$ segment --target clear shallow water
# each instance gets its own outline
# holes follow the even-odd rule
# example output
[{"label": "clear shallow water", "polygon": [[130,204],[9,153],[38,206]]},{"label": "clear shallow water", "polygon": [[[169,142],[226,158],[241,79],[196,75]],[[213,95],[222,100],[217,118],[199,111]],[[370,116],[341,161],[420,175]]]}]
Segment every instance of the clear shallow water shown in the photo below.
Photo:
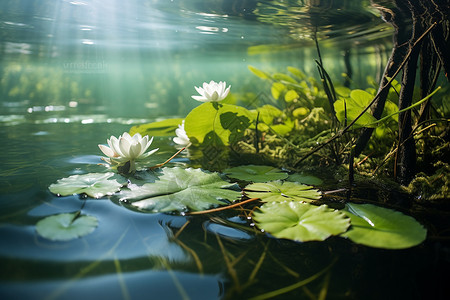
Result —
[{"label": "clear shallow water", "polygon": [[[287,65],[297,66],[312,76],[317,76],[313,59],[317,57],[310,38],[317,26],[327,70],[338,80],[345,67],[343,53],[350,48],[356,82],[364,82],[367,75],[375,77],[380,68],[379,62],[389,48],[390,29],[361,1],[345,1],[344,5],[327,0],[320,6],[301,6],[295,1],[5,1],[0,3],[0,141],[0,205],[0,299],[18,299],[191,299],[248,298],[292,284],[317,273],[335,261],[329,283],[322,276],[307,287],[317,295],[326,283],[331,298],[376,299],[419,299],[427,293],[440,296],[441,286],[438,275],[443,266],[435,258],[442,254],[439,247],[422,247],[401,251],[384,251],[355,246],[344,240],[332,240],[322,243],[297,243],[273,240],[254,231],[245,220],[232,214],[219,214],[217,218],[146,214],[133,211],[110,199],[84,199],[77,196],[57,197],[48,191],[48,186],[58,179],[75,174],[103,171],[97,144],[104,143],[110,135],[119,135],[134,125],[169,116],[183,116],[198,104],[189,97],[195,93],[194,86],[210,80],[226,80],[238,97],[245,92],[259,93],[263,83],[246,69],[249,64],[268,71],[283,71]],[[37,236],[34,227],[37,221],[49,215],[80,210],[99,219],[99,228],[85,237],[67,242],[52,242]],[[154,155],[155,162],[162,162],[176,150],[169,138],[156,138],[153,145],[162,149]],[[280,298],[287,299],[305,297],[309,292],[301,289]],[[170,166],[187,164],[187,159],[181,155]],[[252,274],[262,256],[266,256],[258,273]]]}]

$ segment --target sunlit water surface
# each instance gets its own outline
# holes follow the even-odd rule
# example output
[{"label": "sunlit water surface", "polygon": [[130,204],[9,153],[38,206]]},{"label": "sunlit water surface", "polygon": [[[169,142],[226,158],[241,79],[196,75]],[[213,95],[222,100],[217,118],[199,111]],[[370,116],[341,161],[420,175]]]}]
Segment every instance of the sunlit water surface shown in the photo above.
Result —
[{"label": "sunlit water surface", "polygon": [[[318,243],[298,243],[276,240],[254,232],[245,219],[223,213],[220,219],[144,213],[133,211],[109,199],[86,199],[78,196],[58,197],[48,192],[48,186],[63,177],[104,170],[98,145],[111,135],[119,135],[133,125],[173,116],[183,116],[199,103],[189,97],[195,93],[194,86],[210,80],[226,80],[237,96],[250,92],[268,91],[263,82],[248,71],[247,66],[252,65],[267,71],[284,71],[289,64],[317,77],[314,60],[317,56],[311,37],[317,29],[326,68],[337,81],[342,81],[341,73],[347,72],[344,55],[350,53],[354,82],[365,84],[367,75],[377,78],[389,48],[391,31],[371,8],[359,1],[346,1],[342,4],[326,1],[315,6],[297,5],[302,1],[93,1],[24,1],[5,1],[0,2],[0,97],[0,205],[0,299],[216,299],[228,297],[245,299],[301,281],[334,263],[331,277],[321,278],[309,285],[309,290],[300,289],[285,295],[281,299],[297,299],[328,288],[330,298],[375,299],[418,299],[432,289],[438,292],[440,281],[427,280],[427,275],[440,269],[432,260],[433,250],[428,248],[399,251],[384,251],[355,246],[342,239]],[[35,222],[50,215],[81,210],[98,218],[99,227],[87,236],[67,242],[52,242],[37,236]],[[154,156],[155,163],[162,162],[176,150],[170,138],[156,138],[152,146],[161,148]],[[185,166],[189,161],[182,155],[170,165]],[[218,220],[226,220],[235,226],[224,224]],[[176,233],[188,222],[187,226],[175,237]]]}]

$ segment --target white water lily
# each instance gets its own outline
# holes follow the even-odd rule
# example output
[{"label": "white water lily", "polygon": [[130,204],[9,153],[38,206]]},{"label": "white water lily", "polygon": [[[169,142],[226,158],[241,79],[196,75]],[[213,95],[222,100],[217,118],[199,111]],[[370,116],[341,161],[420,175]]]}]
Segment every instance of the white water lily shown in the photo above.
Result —
[{"label": "white water lily", "polygon": [[117,164],[122,165],[127,162],[130,162],[129,172],[133,172],[137,170],[136,169],[135,162],[146,158],[158,150],[159,148],[146,152],[150,146],[153,140],[153,136],[150,140],[147,134],[144,138],[138,133],[132,136],[126,132],[117,138],[114,136],[107,140],[109,147],[104,145],[98,145],[100,149],[108,158],[102,158],[110,164]]},{"label": "white water lily", "polygon": [[191,143],[189,138],[186,133],[184,126],[185,121],[183,120],[181,125],[178,125],[178,127],[175,131],[176,137],[172,138],[175,143],[184,147],[188,147]]},{"label": "white water lily", "polygon": [[198,101],[205,102],[215,102],[220,101],[227,97],[231,87],[231,85],[226,88],[226,82],[221,82],[217,83],[211,80],[209,84],[205,82],[203,83],[203,87],[195,87],[195,88],[200,95],[201,96],[192,96],[192,98]]}]

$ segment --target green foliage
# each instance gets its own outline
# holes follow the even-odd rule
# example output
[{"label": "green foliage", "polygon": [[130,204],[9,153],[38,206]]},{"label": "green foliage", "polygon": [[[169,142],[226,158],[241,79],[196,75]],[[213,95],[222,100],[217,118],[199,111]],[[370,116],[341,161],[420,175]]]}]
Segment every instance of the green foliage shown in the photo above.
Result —
[{"label": "green foliage", "polygon": [[[341,98],[334,103],[334,108],[336,112],[336,116],[341,123],[349,123],[356,119],[368,105],[372,100],[373,96],[367,92],[362,90],[354,90],[350,92],[350,97],[345,98]],[[354,124],[355,127],[368,127],[370,126],[375,127],[372,125],[368,125],[377,121],[370,113],[369,111],[366,111]]]},{"label": "green foliage", "polygon": [[174,168],[163,168],[158,180],[152,183],[147,183],[140,185],[131,184],[118,195],[121,201],[131,202],[133,206],[143,211],[155,213],[156,212],[170,212],[175,211],[182,212],[188,210],[198,211],[203,210],[237,200],[241,195],[240,191],[236,191],[237,185],[223,180],[218,173],[211,173],[196,169],[189,168],[185,169],[176,167]]},{"label": "green foliage", "polygon": [[402,249],[415,246],[423,242],[426,237],[426,229],[412,217],[404,215],[400,212],[385,208],[369,204],[355,204],[347,203],[345,212],[351,219],[351,226],[350,230],[342,235],[352,240],[353,242],[373,247],[389,249]]},{"label": "green foliage", "polygon": [[246,195],[251,198],[259,198],[265,202],[274,202],[272,201],[281,202],[290,200],[310,202],[321,198],[321,193],[316,189],[312,189],[314,187],[294,182],[271,181],[273,182],[259,183],[254,183],[247,186],[244,190]]},{"label": "green foliage", "polygon": [[235,142],[244,135],[244,131],[249,127],[252,120],[252,115],[248,110],[242,107],[233,105],[207,102],[193,109],[187,116],[185,120],[185,130],[192,143],[197,144],[202,144],[205,140],[209,141],[208,145],[222,145],[226,146]]},{"label": "green foliage", "polygon": [[269,74],[256,68],[252,66],[248,66],[249,69],[253,74],[262,79],[269,79],[272,77]]},{"label": "green foliage", "polygon": [[226,169],[224,172],[228,177],[246,181],[255,182],[265,182],[275,180],[280,180],[288,178],[288,173],[283,172],[279,169],[270,166],[254,165],[245,165]]},{"label": "green foliage", "polygon": [[156,122],[140,125],[132,126],[129,132],[132,137],[135,133],[139,133],[143,136],[147,135],[150,136],[173,136],[175,131],[182,122],[184,120],[181,118],[176,118],[172,119],[168,119]]},{"label": "green foliage", "polygon": [[350,225],[350,219],[345,216],[342,212],[328,208],[327,205],[316,206],[310,204],[291,201],[286,201],[282,202],[273,202],[262,205],[259,210],[254,213],[253,219],[259,228],[269,233],[275,237],[304,242],[307,241],[322,241],[333,235],[337,235],[345,232]]},{"label": "green foliage", "polygon": [[307,185],[313,185],[317,186],[323,184],[323,181],[319,178],[311,175],[296,173],[295,174],[289,175],[290,176],[286,179],[289,181],[301,183]]},{"label": "green foliage", "polygon": [[91,197],[96,198],[100,198],[106,195],[110,195],[120,190],[121,187],[126,184],[126,179],[123,177],[112,172],[106,173],[91,173],[80,175],[73,175],[69,177],[60,179],[56,183],[49,185],[49,190],[53,193],[62,196],[66,196],[76,194],[86,194]]},{"label": "green foliage", "polygon": [[82,215],[79,212],[75,213],[66,213],[50,216],[47,217],[37,222],[36,226],[36,230],[39,235],[47,239],[55,241],[66,241],[78,238],[87,235],[95,230],[98,225],[98,219],[92,216]]}]

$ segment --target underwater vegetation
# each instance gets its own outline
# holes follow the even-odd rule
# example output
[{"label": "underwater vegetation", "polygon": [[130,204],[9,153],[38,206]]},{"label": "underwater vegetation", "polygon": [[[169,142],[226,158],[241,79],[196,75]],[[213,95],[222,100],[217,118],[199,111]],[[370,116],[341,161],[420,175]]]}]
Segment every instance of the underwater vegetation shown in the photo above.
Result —
[{"label": "underwater vegetation", "polygon": [[[68,241],[94,233],[101,224],[93,212],[84,213],[84,202],[108,199],[126,209],[145,214],[164,214],[184,217],[185,223],[180,226],[167,226],[168,236],[189,255],[199,274],[211,272],[198,253],[218,250],[207,259],[214,259],[219,254],[223,258],[230,281],[226,297],[243,295],[258,283],[260,273],[271,273],[263,265],[266,260],[274,260],[278,269],[273,273],[291,277],[283,288],[258,295],[248,292],[255,299],[265,299],[281,295],[300,288],[311,298],[324,298],[330,281],[330,269],[339,262],[333,251],[326,252],[319,267],[308,269],[301,274],[291,268],[287,241],[307,246],[333,241],[335,246],[344,241],[349,252],[359,245],[377,249],[402,250],[421,245],[429,237],[445,239],[448,235],[449,143],[449,116],[448,65],[448,58],[442,55],[447,49],[449,23],[435,16],[446,11],[440,9],[420,11],[428,3],[417,1],[423,6],[406,5],[394,0],[392,6],[377,4],[386,21],[394,27],[394,47],[380,84],[368,77],[369,88],[352,87],[350,73],[345,84],[339,86],[328,73],[322,60],[318,39],[313,39],[317,52],[316,64],[320,80],[291,65],[277,72],[268,72],[250,65],[248,77],[256,76],[260,83],[260,93],[235,93],[225,81],[210,81],[192,89],[199,93],[186,100],[202,102],[183,117],[134,126],[119,136],[112,136],[98,146],[105,156],[103,172],[79,174],[59,179],[48,187],[51,193],[63,197],[79,194],[83,204],[78,211],[57,214],[41,218],[34,227],[41,237],[54,241]],[[215,248],[204,241],[195,249],[190,230],[205,218],[209,219],[205,227],[221,226],[238,235],[251,237],[252,244],[245,248],[228,241],[218,233],[214,235]],[[174,155],[161,162],[152,156],[158,149],[149,149],[155,136],[168,138],[172,143]],[[386,193],[371,197],[362,194],[359,187],[374,186]],[[318,278],[322,279],[321,285],[312,292],[304,286]],[[235,271],[238,267],[247,268],[247,279]],[[171,165],[174,158],[183,155],[187,160]],[[409,29],[399,23],[413,20],[413,28]],[[253,251],[258,255],[247,261],[241,259]],[[282,262],[277,255],[284,250],[288,253]],[[415,67],[420,64],[419,77],[416,81]],[[166,260],[157,263],[168,269]],[[116,268],[120,271],[120,262],[115,259]]]}]

